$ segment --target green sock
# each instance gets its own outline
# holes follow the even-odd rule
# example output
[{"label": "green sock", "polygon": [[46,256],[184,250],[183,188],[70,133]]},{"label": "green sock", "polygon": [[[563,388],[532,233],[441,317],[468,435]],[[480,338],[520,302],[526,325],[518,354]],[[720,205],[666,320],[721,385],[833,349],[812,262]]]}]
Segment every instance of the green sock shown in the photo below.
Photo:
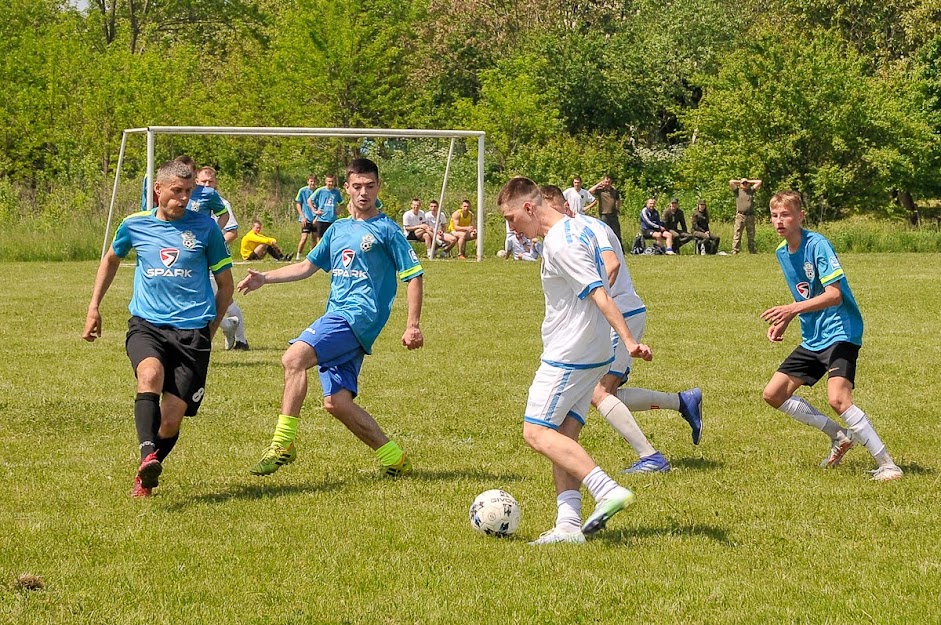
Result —
[{"label": "green sock", "polygon": [[295,417],[288,415],[280,414],[272,441],[272,443],[287,448],[292,444],[296,436],[299,421],[299,417]]},{"label": "green sock", "polygon": [[390,441],[375,451],[377,457],[383,466],[391,466],[395,465],[401,461],[403,455],[403,451],[395,442],[390,440]]}]

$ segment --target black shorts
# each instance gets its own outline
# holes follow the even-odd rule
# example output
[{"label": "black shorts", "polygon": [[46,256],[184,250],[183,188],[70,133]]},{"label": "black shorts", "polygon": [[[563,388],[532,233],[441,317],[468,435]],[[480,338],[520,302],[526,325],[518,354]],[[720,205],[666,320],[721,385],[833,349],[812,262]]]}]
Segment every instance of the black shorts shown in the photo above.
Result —
[{"label": "black shorts", "polygon": [[406,239],[410,241],[423,241],[423,239],[417,236],[415,231],[413,230],[411,231],[407,231],[406,235]]},{"label": "black shorts", "polygon": [[319,221],[315,223],[318,236],[322,238],[325,234],[327,230],[332,224],[332,222],[327,222]]},{"label": "black shorts", "polygon": [[661,234],[661,230],[654,230],[642,229],[642,234],[643,238],[651,239],[654,238],[654,234]]},{"label": "black shorts", "polygon": [[808,386],[812,386],[824,376],[847,378],[854,387],[857,361],[860,346],[847,342],[838,342],[823,350],[815,352],[799,346],[788,356],[777,370],[782,373],[800,379]]},{"label": "black shorts", "polygon": [[211,336],[208,326],[200,329],[188,330],[169,327],[158,327],[139,317],[134,316],[129,319],[126,340],[126,350],[136,376],[136,369],[142,361],[149,357],[157,358],[164,366],[164,377],[163,392],[169,393],[183,399],[187,404],[186,416],[196,416],[204,395],[211,349]]},{"label": "black shorts", "polygon": [[308,234],[313,233],[315,229],[315,225],[309,221],[302,221],[301,224],[301,234]]}]

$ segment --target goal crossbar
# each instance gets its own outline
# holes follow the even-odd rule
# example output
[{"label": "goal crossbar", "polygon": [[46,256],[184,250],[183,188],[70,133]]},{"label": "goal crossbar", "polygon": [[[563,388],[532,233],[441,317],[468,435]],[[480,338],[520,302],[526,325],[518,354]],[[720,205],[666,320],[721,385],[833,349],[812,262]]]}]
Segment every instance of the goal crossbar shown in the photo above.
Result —
[{"label": "goal crossbar", "polygon": [[355,128],[257,127],[194,126],[150,126],[139,128],[125,129],[123,133],[102,249],[102,258],[106,253],[128,135],[147,134],[147,182],[146,201],[148,210],[153,209],[154,149],[156,135],[199,135],[315,137],[384,138],[450,138],[451,142],[439,202],[442,207],[453,150],[454,139],[462,138],[476,138],[478,143],[477,162],[477,260],[481,261],[483,257],[484,229],[484,161],[485,135],[484,131],[462,130]]}]

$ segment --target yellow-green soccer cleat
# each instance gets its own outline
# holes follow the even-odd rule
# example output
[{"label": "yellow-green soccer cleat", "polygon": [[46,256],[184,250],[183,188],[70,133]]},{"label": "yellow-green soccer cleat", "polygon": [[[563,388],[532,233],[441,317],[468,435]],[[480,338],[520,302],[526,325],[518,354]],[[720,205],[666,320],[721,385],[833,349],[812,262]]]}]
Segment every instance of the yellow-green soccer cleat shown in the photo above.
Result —
[{"label": "yellow-green soccer cleat", "polygon": [[394,478],[403,477],[411,473],[412,469],[412,464],[407,454],[403,453],[403,454],[399,462],[393,465],[383,466],[383,474],[387,477]]},{"label": "yellow-green soccer cleat", "polygon": [[250,469],[250,473],[254,475],[263,476],[272,474],[282,466],[293,463],[297,457],[297,453],[295,445],[293,443],[286,449],[278,444],[271,444],[259,462]]}]

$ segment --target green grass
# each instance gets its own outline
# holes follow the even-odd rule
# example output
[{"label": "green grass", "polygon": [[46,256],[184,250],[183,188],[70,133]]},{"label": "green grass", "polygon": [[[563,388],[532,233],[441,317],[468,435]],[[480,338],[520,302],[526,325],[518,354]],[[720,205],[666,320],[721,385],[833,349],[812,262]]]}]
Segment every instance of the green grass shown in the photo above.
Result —
[{"label": "green grass", "polygon": [[[941,256],[918,254],[842,255],[867,325],[855,400],[869,414],[907,476],[893,484],[866,481],[871,462],[864,450],[854,449],[835,472],[816,469],[828,446],[822,436],[766,406],[760,399],[762,386],[798,339],[792,328],[783,345],[768,344],[758,313],[788,296],[774,258],[767,254],[735,257],[633,257],[629,266],[650,312],[646,340],[655,350],[655,361],[637,366],[633,384],[670,391],[699,384],[705,392],[706,428],[701,447],[692,447],[686,422],[670,411],[638,413],[638,422],[675,466],[671,474],[622,478],[638,495],[637,503],[586,545],[533,548],[526,544],[553,523],[555,507],[548,462],[527,449],[521,437],[521,416],[529,383],[538,363],[543,302],[536,263],[438,261],[427,265],[422,351],[408,352],[399,343],[404,326],[404,292],[362,375],[361,403],[415,457],[415,476],[396,482],[381,480],[371,453],[319,407],[316,381],[302,416],[298,462],[267,478],[252,478],[247,471],[271,439],[281,391],[280,356],[288,340],[322,311],[327,290],[325,275],[241,297],[252,351],[214,353],[206,400],[199,416],[187,422],[153,500],[128,498],[137,457],[132,415],[134,381],[122,346],[133,269],[122,268],[103,306],[105,336],[93,345],[79,339],[95,270],[94,262],[0,264],[3,355],[0,387],[0,624],[330,623],[925,623],[941,621],[941,526],[937,521],[940,433],[935,398],[941,367],[937,330]],[[516,537],[504,541],[477,536],[467,522],[467,508],[479,491],[505,487],[521,502],[524,518]],[[594,412],[582,440],[601,466],[613,474],[634,460],[629,449]],[[12,583],[21,572],[42,576],[44,590],[15,590]],[[822,388],[805,393],[818,407],[827,408]]]}]

